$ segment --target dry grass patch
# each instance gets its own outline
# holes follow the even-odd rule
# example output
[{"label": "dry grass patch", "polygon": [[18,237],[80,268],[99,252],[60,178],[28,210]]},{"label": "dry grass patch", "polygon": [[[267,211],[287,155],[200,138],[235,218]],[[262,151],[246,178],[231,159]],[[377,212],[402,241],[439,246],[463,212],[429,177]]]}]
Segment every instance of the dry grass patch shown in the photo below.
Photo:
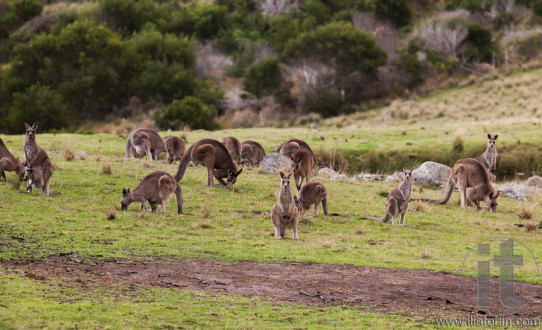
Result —
[{"label": "dry grass patch", "polygon": [[109,175],[113,173],[113,168],[112,164],[108,162],[109,163],[104,163],[102,166],[101,171],[100,173],[102,174]]},{"label": "dry grass patch", "polygon": [[66,161],[71,161],[75,159],[75,154],[73,150],[70,146],[65,146],[63,150],[63,156]]},{"label": "dry grass patch", "polygon": [[415,211],[425,213],[429,212],[431,209],[427,204],[421,201],[415,201],[409,205],[409,209],[413,211]]},{"label": "dry grass patch", "polygon": [[525,224],[525,228],[526,232],[530,232],[538,229],[539,228],[539,224],[533,222],[529,222]]},{"label": "dry grass patch", "polygon": [[114,220],[116,218],[116,214],[117,210],[115,206],[114,205],[110,205],[110,206],[105,212],[106,218],[109,220]]},{"label": "dry grass patch", "polygon": [[527,220],[532,219],[533,213],[533,207],[531,206],[524,206],[522,207],[516,211],[516,215],[521,219],[523,220]]}]

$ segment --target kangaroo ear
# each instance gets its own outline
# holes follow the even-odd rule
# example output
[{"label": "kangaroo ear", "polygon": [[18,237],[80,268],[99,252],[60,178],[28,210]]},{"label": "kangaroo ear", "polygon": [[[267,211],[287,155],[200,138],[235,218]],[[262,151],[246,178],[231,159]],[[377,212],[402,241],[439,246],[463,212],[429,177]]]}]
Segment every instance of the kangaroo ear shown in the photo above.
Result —
[{"label": "kangaroo ear", "polygon": [[234,175],[237,176],[244,170],[242,168]]},{"label": "kangaroo ear", "polygon": [[487,134],[488,139],[491,139],[491,135],[489,134]]},{"label": "kangaroo ear", "polygon": [[122,192],[124,198],[127,194],[127,190],[124,188]]},{"label": "kangaroo ear", "polygon": [[292,174],[290,174],[286,177],[289,179],[290,178]]},{"label": "kangaroo ear", "polygon": [[284,178],[284,174],[281,170],[279,173],[279,174],[281,178]]},{"label": "kangaroo ear", "polygon": [[39,124],[39,122],[35,122],[32,126],[33,129],[37,129]]},{"label": "kangaroo ear", "polygon": [[406,172],[407,170],[407,169],[404,165],[403,167],[403,171]]},{"label": "kangaroo ear", "polygon": [[24,124],[26,129],[27,129],[31,128],[29,124],[25,122]]},{"label": "kangaroo ear", "polygon": [[494,140],[497,140],[498,136],[499,135],[495,135],[494,138]]},{"label": "kangaroo ear", "polygon": [[298,202],[298,200],[297,196],[294,196],[294,202]]},{"label": "kangaroo ear", "polygon": [[495,197],[494,195],[495,199],[499,197],[501,192],[501,191],[498,190],[495,195]]}]

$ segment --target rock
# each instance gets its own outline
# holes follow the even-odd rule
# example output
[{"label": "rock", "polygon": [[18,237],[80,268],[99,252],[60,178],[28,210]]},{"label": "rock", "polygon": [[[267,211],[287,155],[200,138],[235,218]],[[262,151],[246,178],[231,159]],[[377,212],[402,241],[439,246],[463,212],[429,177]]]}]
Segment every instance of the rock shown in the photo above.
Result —
[{"label": "rock", "polygon": [[315,122],[311,122],[310,124],[310,128],[316,130],[318,129],[318,127],[316,123]]},{"label": "rock", "polygon": [[438,185],[445,184],[448,180],[451,173],[451,168],[448,166],[434,162],[425,162],[417,168],[412,172],[413,180],[414,183],[425,185]]},{"label": "rock", "polygon": [[291,160],[287,157],[279,153],[274,152],[267,154],[264,158],[260,163],[260,167],[262,168],[265,173],[272,174],[277,174],[281,170],[291,170]]},{"label": "rock", "polygon": [[362,173],[353,177],[353,180],[362,180],[367,182],[378,181],[383,181],[386,177],[386,176],[378,174],[374,174]]},{"label": "rock", "polygon": [[88,152],[82,151],[77,151],[73,154],[80,156],[89,156],[90,154]]},{"label": "rock", "polygon": [[403,172],[395,172],[393,175],[387,176],[384,180],[385,183],[394,182],[401,182],[403,179]]},{"label": "rock", "polygon": [[341,174],[332,169],[328,168],[322,168],[318,171],[318,175],[326,176],[327,177],[332,181],[345,181],[343,182],[350,181],[350,180],[347,175]]},{"label": "rock", "polygon": [[542,177],[538,176],[533,176],[526,180],[525,185],[533,187],[542,188]]},{"label": "rock", "polygon": [[510,185],[497,189],[510,198],[523,201],[528,201],[531,197],[535,196],[542,191],[538,188],[521,184],[510,184]]}]

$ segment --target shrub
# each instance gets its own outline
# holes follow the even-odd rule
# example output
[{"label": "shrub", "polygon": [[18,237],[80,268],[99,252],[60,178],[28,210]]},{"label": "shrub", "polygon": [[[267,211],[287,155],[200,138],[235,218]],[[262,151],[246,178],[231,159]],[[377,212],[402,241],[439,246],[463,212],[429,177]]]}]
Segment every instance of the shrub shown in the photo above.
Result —
[{"label": "shrub", "polygon": [[408,0],[368,0],[367,2],[370,9],[372,9],[375,14],[377,18],[384,19],[390,19],[395,26],[400,27],[410,24],[412,13],[407,1]]},{"label": "shrub", "polygon": [[482,62],[488,63],[492,61],[492,58],[496,50],[496,46],[493,42],[491,36],[491,31],[484,27],[479,24],[475,23],[468,26],[468,33],[466,38],[467,46],[465,53],[469,61]]},{"label": "shrub", "polygon": [[163,115],[157,114],[154,119],[156,124],[162,129],[178,129],[182,126],[188,126],[193,129],[203,129],[210,130],[214,128],[213,120],[216,115],[216,109],[212,106],[205,106],[197,97],[187,96],[182,101],[175,100],[165,108]]},{"label": "shrub", "polygon": [[250,66],[243,82],[243,89],[259,98],[260,96],[269,94],[281,84],[281,68],[278,59],[274,58],[265,58]]},{"label": "shrub", "polygon": [[142,28],[145,23],[156,23],[165,15],[154,1],[150,0],[102,0],[101,5],[107,15],[113,18],[115,25],[123,30],[130,32],[136,31]]},{"label": "shrub", "polygon": [[195,31],[198,37],[202,39],[211,39],[216,35],[220,28],[224,28],[227,24],[226,23],[227,6],[221,6],[209,3],[200,3],[193,9],[193,16]]},{"label": "shrub", "polygon": [[534,13],[538,16],[542,16],[542,0],[533,0],[532,3],[532,8]]},{"label": "shrub", "polygon": [[43,7],[42,3],[38,0],[12,0],[10,1],[13,6],[17,14],[22,20],[22,21],[26,21],[35,16],[39,15],[41,12]]},{"label": "shrub", "polygon": [[311,112],[320,114],[324,117],[328,117],[337,116],[341,111],[345,103],[342,96],[338,93],[330,92],[325,92],[320,94],[312,96],[308,96],[304,105],[304,111],[309,113]]},{"label": "shrub", "polygon": [[460,5],[461,7],[467,9],[470,13],[475,12],[486,11],[490,9],[494,2],[493,0],[461,0]]},{"label": "shrub", "polygon": [[461,136],[457,136],[453,141],[452,144],[452,148],[453,152],[458,153],[462,153],[464,150],[464,141],[462,137]]},{"label": "shrub", "polygon": [[24,123],[40,121],[40,130],[47,131],[53,129],[66,127],[69,123],[62,97],[47,86],[35,85],[30,87],[23,93],[14,93],[12,105],[8,113],[8,131],[11,133],[20,133],[24,128]]}]

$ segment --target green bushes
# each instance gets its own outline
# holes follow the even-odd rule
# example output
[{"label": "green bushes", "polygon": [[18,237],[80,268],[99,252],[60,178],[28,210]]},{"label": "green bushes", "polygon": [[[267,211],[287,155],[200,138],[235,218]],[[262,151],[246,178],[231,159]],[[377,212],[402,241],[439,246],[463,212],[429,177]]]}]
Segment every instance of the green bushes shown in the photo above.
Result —
[{"label": "green bushes", "polygon": [[345,105],[345,101],[342,96],[338,93],[330,92],[326,92],[315,95],[308,96],[303,107],[305,112],[310,113],[317,113],[325,117],[329,117],[336,116],[341,113],[341,111]]},{"label": "green bushes", "polygon": [[243,89],[259,98],[262,95],[270,94],[274,89],[278,88],[281,82],[281,68],[278,59],[274,58],[265,58],[250,66],[243,83]]},{"label": "green bushes", "polygon": [[158,113],[154,117],[155,123],[162,129],[179,129],[184,126],[188,126],[193,129],[203,129],[210,130],[214,128],[214,124],[213,120],[217,113],[216,109],[212,106],[206,106],[196,97],[189,96],[180,101],[175,100],[165,108],[163,115]]},{"label": "green bushes", "polygon": [[466,39],[467,47],[465,53],[466,57],[472,62],[491,63],[493,57],[497,50],[497,46],[492,41],[491,31],[480,25],[475,23],[468,26],[468,33]]},{"label": "green bushes", "polygon": [[220,28],[224,28],[226,25],[226,21],[227,7],[208,3],[198,3],[198,5],[193,9],[193,13],[195,30],[197,36],[202,39],[211,39],[216,35]]},{"label": "green bushes", "polygon": [[19,18],[25,21],[41,13],[43,7],[42,3],[38,0],[10,0],[11,3],[17,14]]},{"label": "green bushes", "polygon": [[412,13],[407,0],[367,0],[368,7],[374,11],[376,17],[383,19],[390,19],[395,26],[400,27],[410,24]]}]

